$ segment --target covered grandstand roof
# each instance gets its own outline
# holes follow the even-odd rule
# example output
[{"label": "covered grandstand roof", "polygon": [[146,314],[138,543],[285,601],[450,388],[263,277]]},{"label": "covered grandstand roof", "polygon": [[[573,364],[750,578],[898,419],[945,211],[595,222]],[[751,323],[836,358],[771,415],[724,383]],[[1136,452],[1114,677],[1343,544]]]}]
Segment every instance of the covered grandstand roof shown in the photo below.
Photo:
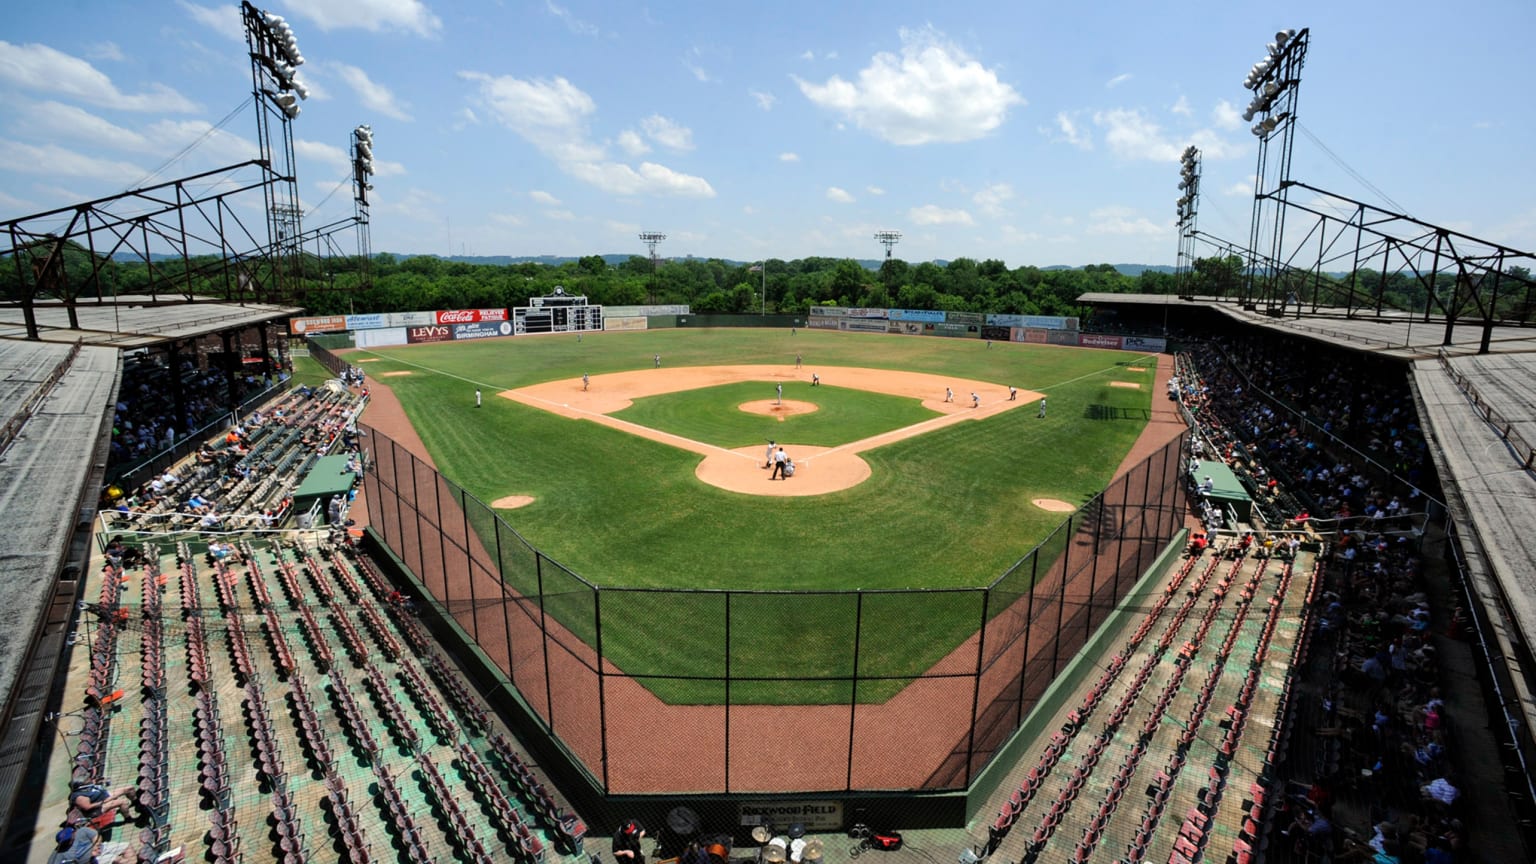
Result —
[{"label": "covered grandstand roof", "polygon": [[[14,626],[0,628],[0,706],[8,702],[34,629],[25,623],[38,620],[51,597],[66,543],[78,520],[90,517],[76,509],[114,401],[119,380],[117,351],[111,349],[84,347],[38,407],[0,461],[0,512],[5,514],[6,529],[0,535],[0,606]],[[0,339],[0,414],[8,418],[70,353],[70,346]]]},{"label": "covered grandstand roof", "polygon": [[[1244,323],[1286,334],[1329,343],[1338,347],[1408,359],[1435,355],[1443,348],[1448,354],[1475,354],[1481,345],[1482,326],[1471,318],[1462,318],[1453,329],[1451,345],[1444,345],[1445,323],[1443,318],[1434,317],[1426,323],[1422,316],[1388,310],[1381,316],[1367,316],[1357,309],[1353,317],[1346,316],[1346,309],[1321,307],[1314,311],[1305,305],[1302,317],[1296,317],[1294,306],[1289,307],[1291,317],[1274,317],[1259,309],[1250,310],[1229,299],[1202,297],[1186,300],[1174,295],[1090,292],[1079,296],[1076,302],[1097,306],[1122,305],[1164,308],[1172,315],[1180,308],[1207,308]],[[1502,353],[1514,351],[1536,351],[1536,329],[1507,326],[1493,328],[1491,350]]]},{"label": "covered grandstand roof", "polygon": [[[1482,595],[1501,604],[1519,633],[1512,633],[1496,615],[1491,622],[1502,651],[1508,656],[1515,645],[1528,658],[1532,634],[1536,634],[1536,479],[1531,442],[1536,442],[1536,354],[1500,354],[1416,361],[1412,381],[1426,428],[1432,432],[1431,450],[1454,516],[1474,534],[1481,554],[1469,554],[1468,569]],[[1516,698],[1528,722],[1536,722],[1536,700],[1521,675],[1512,676],[1519,693],[1505,695]]]},{"label": "covered grandstand roof", "polygon": [[[147,347],[173,340],[186,339],[288,317],[298,313],[298,308],[272,305],[211,302],[154,304],[147,296],[137,303],[130,298],[119,297],[117,303],[75,305],[79,328],[70,328],[67,308],[61,306],[37,305],[35,311],[43,341],[109,346],[126,349]],[[25,338],[26,332],[23,310],[18,306],[0,307],[0,337]]]}]

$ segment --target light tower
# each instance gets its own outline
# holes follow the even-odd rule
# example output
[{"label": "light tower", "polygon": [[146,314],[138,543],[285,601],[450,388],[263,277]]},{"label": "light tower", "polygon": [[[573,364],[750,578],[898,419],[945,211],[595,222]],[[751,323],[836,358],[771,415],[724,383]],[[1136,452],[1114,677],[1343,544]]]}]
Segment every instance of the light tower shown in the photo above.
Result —
[{"label": "light tower", "polygon": [[370,288],[371,236],[368,192],[373,189],[370,180],[375,171],[372,149],[373,139],[370,124],[359,124],[352,132],[351,148],[354,191],[354,219],[356,224],[359,265],[357,290],[363,291]]},{"label": "light tower", "polygon": [[291,28],[282,16],[258,9],[249,2],[241,2],[241,12],[250,57],[260,159],[279,180],[264,187],[270,242],[274,252],[275,282],[279,291],[283,288],[283,268],[290,259],[297,266],[302,260],[300,242],[302,232],[291,121],[300,114],[299,102],[309,96],[308,88],[297,78],[297,68],[305,62]]},{"label": "light tower", "polygon": [[902,236],[900,231],[893,230],[877,230],[873,237],[885,247],[885,258],[887,261],[891,260],[893,247],[899,242]]},{"label": "light tower", "polygon": [[1194,255],[1199,187],[1201,172],[1201,155],[1199,149],[1190,144],[1182,153],[1180,179],[1178,185],[1181,194],[1177,201],[1177,229],[1179,233],[1179,245],[1176,266],[1176,291],[1181,296],[1191,295],[1192,270],[1194,262]]},{"label": "light tower", "polygon": [[639,239],[647,245],[651,262],[653,266],[652,276],[650,282],[650,302],[654,302],[654,290],[656,279],[656,272],[659,266],[659,260],[656,253],[657,244],[666,239],[667,234],[651,231],[645,231],[638,234]]},{"label": "light tower", "polygon": [[[1253,209],[1250,226],[1249,263],[1243,301],[1255,305],[1262,297],[1270,307],[1287,300],[1279,269],[1284,258],[1283,235],[1296,117],[1300,75],[1309,44],[1309,29],[1279,31],[1266,47],[1266,55],[1251,68],[1243,83],[1254,95],[1243,115],[1245,121],[1259,120],[1250,129],[1259,140]],[[1271,161],[1269,151],[1272,140],[1279,145],[1278,157]],[[1258,283],[1267,275],[1267,287]]]}]

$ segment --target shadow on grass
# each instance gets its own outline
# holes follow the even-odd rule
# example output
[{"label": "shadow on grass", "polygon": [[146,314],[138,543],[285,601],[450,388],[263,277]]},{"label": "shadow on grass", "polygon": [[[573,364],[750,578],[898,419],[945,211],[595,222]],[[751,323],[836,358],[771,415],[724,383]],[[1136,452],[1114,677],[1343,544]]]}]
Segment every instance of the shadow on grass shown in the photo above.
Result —
[{"label": "shadow on grass", "polygon": [[1138,421],[1146,421],[1151,419],[1150,409],[1115,406],[1094,403],[1086,405],[1083,417],[1088,420],[1103,421],[1127,420]]}]

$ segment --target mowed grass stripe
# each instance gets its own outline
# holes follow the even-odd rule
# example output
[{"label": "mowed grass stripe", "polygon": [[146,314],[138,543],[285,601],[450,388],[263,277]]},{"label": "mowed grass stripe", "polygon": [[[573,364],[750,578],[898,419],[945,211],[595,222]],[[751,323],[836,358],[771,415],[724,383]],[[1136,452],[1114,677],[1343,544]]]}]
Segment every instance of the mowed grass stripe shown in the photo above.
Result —
[{"label": "mowed grass stripe", "polygon": [[[369,374],[410,369],[416,374],[389,379],[443,472],[485,502],[513,493],[534,495],[536,504],[501,515],[529,541],[583,577],[604,586],[817,590],[974,587],[987,585],[1062,521],[1028,503],[1039,496],[1083,503],[1102,488],[1143,427],[1150,403],[1151,372],[1126,372],[1126,353],[999,344],[989,350],[973,340],[757,331],[664,331],[637,334],[501,340],[380,353]],[[807,498],[769,498],[731,493],[703,484],[692,475],[698,456],[586,421],[566,419],[503,399],[485,398],[485,409],[474,410],[472,386],[418,368],[432,367],[498,388],[649,365],[654,352],[678,364],[780,362],[786,348],[803,351],[807,373],[819,362],[953,374],[1048,392],[1049,418],[1037,419],[1032,405],[865,452],[874,476],[851,490]],[[716,598],[605,591],[603,617],[624,625],[604,629],[605,653],[630,675],[720,674],[724,624]],[[804,615],[766,614],[741,620],[733,608],[733,676],[846,675],[851,625],[838,611],[845,600],[814,596],[763,601],[811,610]],[[979,594],[866,597],[861,674],[916,675],[969,635],[979,621]],[[732,689],[733,699],[813,702],[847,697],[846,683],[807,686],[771,684]],[[646,683],[669,701],[711,701],[718,686],[653,680]],[[583,638],[592,638],[590,602],[572,595],[568,613],[550,610]],[[861,700],[885,698],[899,685],[861,685]],[[1111,380],[1145,382],[1140,390],[1107,386]]]}]

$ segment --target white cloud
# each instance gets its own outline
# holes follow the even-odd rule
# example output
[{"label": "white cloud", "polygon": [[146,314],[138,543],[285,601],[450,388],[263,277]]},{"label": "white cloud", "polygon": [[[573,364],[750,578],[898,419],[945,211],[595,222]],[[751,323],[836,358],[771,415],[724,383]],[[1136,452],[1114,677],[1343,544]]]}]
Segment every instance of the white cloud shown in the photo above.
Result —
[{"label": "white cloud", "polygon": [[1009,183],[994,183],[985,187],[973,195],[972,200],[984,214],[994,217],[1002,216],[1008,212],[1002,205],[1014,197],[1014,191]]},{"label": "white cloud", "polygon": [[1173,106],[1169,109],[1171,113],[1187,117],[1192,116],[1192,109],[1186,96],[1181,94],[1178,98]]},{"label": "white cloud", "polygon": [[822,85],[794,78],[802,93],[814,103],[840,115],[882,139],[897,145],[917,145],[934,142],[958,142],[978,139],[1002,124],[1010,107],[1026,103],[1015,89],[932,29],[901,30],[901,55],[885,52],[875,53],[854,84],[835,74]]},{"label": "white cloud", "polygon": [[35,209],[34,205],[29,201],[15,197],[0,189],[0,204],[1,212],[14,214]]},{"label": "white cloud", "polygon": [[561,204],[560,200],[549,192],[542,190],[531,190],[528,194],[529,198],[537,203],[548,206],[557,206]]},{"label": "white cloud", "polygon": [[1112,109],[1094,113],[1093,122],[1104,129],[1104,139],[1114,153],[1121,158],[1168,162],[1177,162],[1185,147],[1191,143],[1200,148],[1205,158],[1224,158],[1232,153],[1232,146],[1208,130],[1198,130],[1184,140],[1174,140],[1166,137],[1159,126],[1137,109]]},{"label": "white cloud", "polygon": [[481,73],[464,72],[461,76],[479,85],[479,95],[485,106],[500,121],[553,159],[573,162],[598,160],[603,157],[603,148],[587,140],[587,118],[596,111],[595,103],[588,95],[564,78],[523,80],[510,76],[495,77]]},{"label": "white cloud", "polygon": [[526,218],[520,214],[497,213],[487,214],[492,222],[511,227],[519,227],[526,224]]},{"label": "white cloud", "polygon": [[1224,100],[1219,100],[1212,111],[1213,121],[1217,128],[1228,130],[1236,130],[1242,127],[1243,123],[1240,113],[1234,105]]},{"label": "white cloud", "polygon": [[776,97],[771,93],[763,91],[751,90],[750,93],[759,108],[764,111],[771,110],[776,101]]},{"label": "white cloud", "polygon": [[1092,140],[1090,135],[1076,119],[1077,112],[1062,112],[1058,113],[1055,119],[1058,135],[1054,136],[1054,140],[1063,141],[1081,150],[1092,150]]},{"label": "white cloud", "polygon": [[50,101],[23,105],[14,107],[17,130],[26,132],[32,137],[87,141],[93,141],[116,149],[142,152],[147,149],[147,141],[142,134],[119,126],[76,106]]},{"label": "white cloud", "polygon": [[931,225],[948,224],[971,225],[975,222],[967,211],[958,209],[945,209],[933,204],[928,204],[912,208],[908,212],[908,219],[916,225]]},{"label": "white cloud", "polygon": [[546,10],[552,15],[562,21],[571,32],[577,35],[594,37],[600,34],[599,28],[595,25],[576,17],[571,11],[549,0],[545,2]]},{"label": "white cloud", "polygon": [[313,22],[322,30],[357,28],[373,32],[388,30],[402,30],[425,36],[435,35],[442,27],[440,19],[420,0],[283,0],[283,5],[293,13],[304,17]]},{"label": "white cloud", "polygon": [[1252,196],[1254,188],[1252,180],[1248,182],[1236,182],[1223,189],[1223,194],[1230,197]]},{"label": "white cloud", "polygon": [[159,83],[151,84],[143,93],[123,94],[108,76],[98,70],[89,62],[38,43],[18,45],[0,40],[0,79],[26,89],[70,96],[93,105],[127,111],[190,112],[198,110],[196,105],[171,88]]},{"label": "white cloud", "polygon": [[50,176],[75,177],[99,180],[124,186],[137,183],[148,172],[135,164],[88,156],[53,144],[33,145],[0,138],[0,169]]},{"label": "white cloud", "polygon": [[871,195],[880,196],[885,194],[885,190],[879,186],[871,185],[866,187],[866,192]]},{"label": "white cloud", "polygon": [[611,231],[615,233],[632,235],[638,233],[641,229],[639,224],[633,223],[627,223],[614,220],[606,220],[604,224]]},{"label": "white cloud", "polygon": [[1089,214],[1089,223],[1085,229],[1086,233],[1093,235],[1160,235],[1168,233],[1169,227],[1157,225],[1129,208],[1120,206],[1111,206],[1098,209]]},{"label": "white cloud", "polygon": [[[686,67],[696,80],[702,83],[709,83],[717,79],[709,71],[702,66],[701,60],[707,52],[696,44],[690,48],[681,59],[682,64]],[[711,54],[718,53],[711,50]]]},{"label": "white cloud", "polygon": [[693,197],[714,197],[715,191],[704,178],[678,172],[658,163],[644,162],[637,168],[608,160],[605,147],[588,139],[587,122],[597,109],[591,97],[564,78],[525,80],[509,76],[496,77],[476,72],[460,72],[461,77],[478,85],[478,95],[485,109],[573,177],[616,195],[648,194]]},{"label": "white cloud", "polygon": [[637,170],[625,164],[612,162],[576,162],[562,167],[574,176],[597,187],[618,195],[635,195],[644,194],[712,198],[716,193],[707,181],[700,177],[684,174],[655,163],[642,162]]},{"label": "white cloud", "polygon": [[617,139],[619,146],[632,156],[637,156],[648,152],[652,149],[645,142],[640,135],[632,130],[624,130],[619,135]]},{"label": "white cloud", "polygon": [[1105,84],[1106,89],[1113,88],[1133,78],[1133,73],[1122,73],[1108,80]]},{"label": "white cloud", "polygon": [[213,30],[227,39],[243,43],[245,39],[244,26],[239,4],[233,3],[224,3],[214,7],[207,7],[182,0],[178,0],[178,4],[197,22]]},{"label": "white cloud", "polygon": [[800,161],[800,158],[798,154],[793,152],[784,152],[779,154],[778,159],[783,162],[791,163]]},{"label": "white cloud", "polygon": [[815,55],[813,51],[808,49],[800,55],[801,59],[808,61],[812,61],[815,59]]},{"label": "white cloud", "polygon": [[663,146],[675,151],[685,151],[693,149],[692,130],[660,115],[652,115],[641,121],[641,128],[650,139]]},{"label": "white cloud", "polygon": [[406,109],[410,106],[400,102],[389,88],[373,81],[362,68],[339,62],[331,62],[326,66],[337,73],[354,91],[365,108],[402,121],[410,121],[412,118]]},{"label": "white cloud", "polygon": [[855,200],[853,196],[845,190],[835,186],[827,188],[825,195],[830,200],[839,203],[853,203]]},{"label": "white cloud", "polygon": [[125,57],[120,48],[115,42],[107,41],[92,44],[88,49],[87,55],[93,59],[106,61],[119,62],[123,61]]},{"label": "white cloud", "polygon": [[559,209],[549,210],[544,212],[544,216],[549,219],[557,221],[574,221],[576,218],[575,214],[568,210]]}]

